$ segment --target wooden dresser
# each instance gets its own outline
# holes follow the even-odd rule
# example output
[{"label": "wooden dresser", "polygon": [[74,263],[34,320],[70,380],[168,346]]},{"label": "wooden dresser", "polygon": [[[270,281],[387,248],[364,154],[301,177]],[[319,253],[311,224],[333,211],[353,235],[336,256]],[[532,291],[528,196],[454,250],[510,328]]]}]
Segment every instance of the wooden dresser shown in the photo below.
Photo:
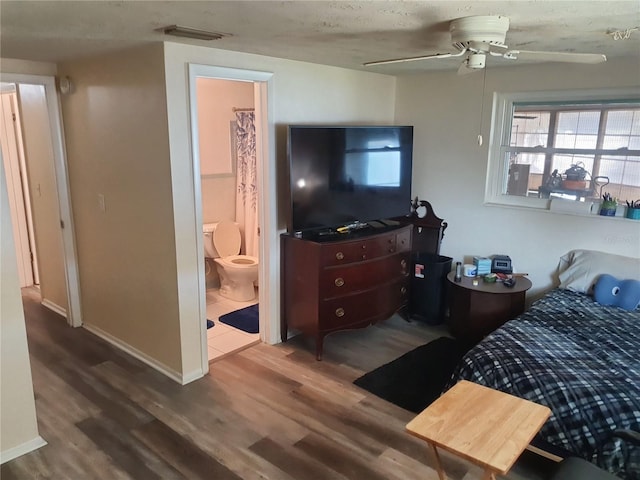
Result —
[{"label": "wooden dresser", "polygon": [[408,297],[412,226],[406,225],[390,231],[354,236],[347,234],[325,242],[298,238],[288,235],[282,235],[283,311],[281,330],[282,341],[286,341],[289,327],[298,330],[303,334],[315,337],[317,360],[322,358],[324,336],[330,333],[341,330],[361,328],[389,318],[407,304]]}]

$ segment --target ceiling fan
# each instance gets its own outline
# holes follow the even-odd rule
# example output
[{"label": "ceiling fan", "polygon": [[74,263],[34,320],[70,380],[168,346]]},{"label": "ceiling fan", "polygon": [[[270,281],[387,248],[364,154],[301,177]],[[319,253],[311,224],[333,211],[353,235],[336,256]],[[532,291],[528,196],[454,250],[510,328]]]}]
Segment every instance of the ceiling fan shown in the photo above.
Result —
[{"label": "ceiling fan", "polygon": [[450,22],[449,27],[453,47],[457,49],[457,53],[439,53],[428,55],[376,61],[364,63],[364,66],[370,66],[406,62],[457,57],[463,57],[463,61],[458,71],[459,74],[471,73],[485,68],[487,56],[501,57],[510,60],[522,59],[557,62],[596,64],[606,61],[606,55],[600,54],[536,51],[530,51],[511,49],[505,44],[506,34],[509,28],[509,18],[505,16],[471,16],[455,19]]}]

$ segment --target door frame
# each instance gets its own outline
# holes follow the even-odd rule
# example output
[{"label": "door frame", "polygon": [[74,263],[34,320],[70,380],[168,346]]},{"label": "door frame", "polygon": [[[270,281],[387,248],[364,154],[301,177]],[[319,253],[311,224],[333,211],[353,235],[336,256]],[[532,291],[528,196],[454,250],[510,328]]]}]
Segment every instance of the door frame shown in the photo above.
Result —
[{"label": "door frame", "polygon": [[251,82],[254,86],[254,103],[256,135],[257,178],[260,194],[258,205],[259,245],[259,328],[261,342],[272,343],[277,342],[273,319],[277,318],[278,297],[274,300],[272,293],[278,290],[271,287],[273,265],[277,263],[277,258],[273,258],[272,237],[276,230],[275,187],[275,178],[272,178],[275,168],[269,164],[270,135],[271,113],[269,107],[273,102],[271,97],[273,90],[273,73],[226,67],[189,63],[188,68],[188,93],[191,142],[191,155],[193,164],[196,226],[200,230],[196,236],[196,247],[203,261],[198,263],[199,287],[199,320],[201,335],[202,368],[204,374],[209,370],[206,319],[206,283],[204,263],[204,250],[202,230],[203,219],[200,168],[200,160],[193,146],[198,144],[196,97],[196,77]]},{"label": "door frame", "polygon": [[55,77],[29,74],[20,74],[1,72],[2,81],[8,83],[39,85],[44,86],[52,142],[53,162],[58,200],[58,209],[62,228],[61,233],[62,237],[68,305],[66,314],[67,322],[71,327],[78,327],[82,325],[79,277],[70,194],[69,187],[67,164],[60,101],[56,88]]}]

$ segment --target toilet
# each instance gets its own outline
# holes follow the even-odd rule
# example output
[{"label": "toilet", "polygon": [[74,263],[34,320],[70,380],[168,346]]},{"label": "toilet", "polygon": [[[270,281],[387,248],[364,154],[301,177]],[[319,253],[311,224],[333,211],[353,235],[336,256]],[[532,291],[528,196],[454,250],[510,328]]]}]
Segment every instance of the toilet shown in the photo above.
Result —
[{"label": "toilet", "polygon": [[203,229],[205,257],[214,259],[220,280],[220,295],[231,300],[242,302],[256,299],[254,284],[258,279],[258,258],[239,254],[241,247],[241,234],[237,224],[230,221],[219,221],[221,222],[204,224]]}]

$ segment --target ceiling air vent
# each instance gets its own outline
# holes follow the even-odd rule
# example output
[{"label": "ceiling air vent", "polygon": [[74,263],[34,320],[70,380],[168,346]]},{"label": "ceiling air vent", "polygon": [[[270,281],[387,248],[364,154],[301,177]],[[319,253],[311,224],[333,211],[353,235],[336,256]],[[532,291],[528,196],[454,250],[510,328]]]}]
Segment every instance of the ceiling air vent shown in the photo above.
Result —
[{"label": "ceiling air vent", "polygon": [[203,40],[217,40],[230,35],[220,33],[212,32],[186,27],[175,25],[171,25],[162,28],[163,33],[169,35],[188,38]]}]

